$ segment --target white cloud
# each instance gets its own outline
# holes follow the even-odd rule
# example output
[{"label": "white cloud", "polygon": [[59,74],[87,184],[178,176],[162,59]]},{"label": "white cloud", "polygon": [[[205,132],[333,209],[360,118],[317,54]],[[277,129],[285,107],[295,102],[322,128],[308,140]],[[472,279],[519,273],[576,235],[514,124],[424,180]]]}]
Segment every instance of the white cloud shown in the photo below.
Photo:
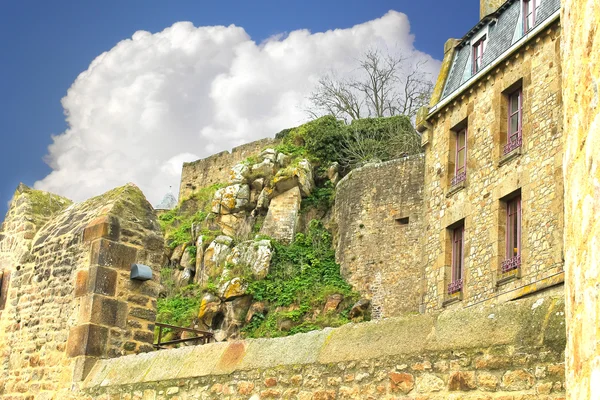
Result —
[{"label": "white cloud", "polygon": [[140,31],[96,58],[85,72],[79,75],[62,101],[70,129],[54,138],[46,159],[53,171],[34,186],[79,201],[128,182],[139,185],[155,205],[171,185],[177,193],[182,164],[251,141],[273,135],[282,129],[298,125],[306,120],[306,98],[320,77],[331,70],[352,73],[357,60],[368,48],[409,55],[415,60],[428,59],[426,67],[434,78],[441,63],[414,49],[409,21],[404,14],[391,11],[382,17],[350,28],[317,33],[300,30],[272,37],[257,45],[242,28],[234,26],[194,27],[190,22],[180,22],[156,34]]}]

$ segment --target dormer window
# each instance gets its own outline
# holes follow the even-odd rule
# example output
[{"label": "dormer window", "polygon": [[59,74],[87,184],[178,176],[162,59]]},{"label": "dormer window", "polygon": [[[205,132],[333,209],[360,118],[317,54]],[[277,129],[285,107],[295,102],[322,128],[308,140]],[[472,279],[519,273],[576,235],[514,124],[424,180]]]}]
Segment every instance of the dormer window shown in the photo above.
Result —
[{"label": "dormer window", "polygon": [[478,40],[473,45],[473,75],[480,71],[483,66],[483,55],[484,55],[487,43],[487,36],[485,35]]},{"label": "dormer window", "polygon": [[540,6],[541,0],[523,0],[523,13],[524,33],[526,33],[532,29],[535,25]]}]

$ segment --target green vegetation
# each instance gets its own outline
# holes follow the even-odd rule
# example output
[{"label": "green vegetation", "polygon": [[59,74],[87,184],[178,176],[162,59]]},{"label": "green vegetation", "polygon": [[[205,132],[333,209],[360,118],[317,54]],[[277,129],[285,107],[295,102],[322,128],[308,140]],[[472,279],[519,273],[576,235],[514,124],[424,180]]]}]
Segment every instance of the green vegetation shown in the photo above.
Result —
[{"label": "green vegetation", "polygon": [[[358,298],[358,294],[352,291],[351,286],[340,276],[340,268],[335,259],[331,235],[318,220],[312,220],[307,235],[299,234],[289,246],[273,240],[274,253],[269,273],[265,279],[251,282],[248,291],[256,300],[265,302],[270,310],[274,310],[278,307],[289,309],[287,311],[271,312],[266,315],[254,315],[252,321],[243,329],[247,337],[276,337],[321,328],[327,326],[338,326],[348,322],[347,314],[351,306]],[[344,295],[343,312],[321,315],[316,311],[322,309],[329,295],[336,293]],[[281,329],[280,322],[288,319],[291,325],[289,330]]]},{"label": "green vegetation", "polygon": [[413,128],[409,118],[401,116],[378,118],[369,118],[354,120],[351,124],[347,125],[331,116],[324,116],[300,126],[282,131],[275,136],[283,141],[276,150],[289,154],[294,158],[303,157],[307,158],[316,165],[328,165],[333,162],[337,162],[348,170],[372,161],[385,161],[420,152],[420,137]]},{"label": "green vegetation", "polygon": [[327,180],[322,186],[318,186],[312,191],[311,195],[306,198],[302,199],[302,207],[301,211],[304,212],[312,208],[315,208],[323,211],[327,211],[332,205],[335,197],[335,189],[331,181]]},{"label": "green vegetation", "polygon": [[[167,243],[170,248],[174,248],[181,244],[190,243],[192,240],[192,226],[198,226],[203,224],[210,216],[210,212],[214,193],[224,185],[216,184],[199,190],[195,192],[188,198],[181,201],[178,207],[163,214],[158,218],[162,229],[165,234]],[[200,233],[208,238],[215,238],[219,233],[218,231],[213,231],[203,227]]]}]

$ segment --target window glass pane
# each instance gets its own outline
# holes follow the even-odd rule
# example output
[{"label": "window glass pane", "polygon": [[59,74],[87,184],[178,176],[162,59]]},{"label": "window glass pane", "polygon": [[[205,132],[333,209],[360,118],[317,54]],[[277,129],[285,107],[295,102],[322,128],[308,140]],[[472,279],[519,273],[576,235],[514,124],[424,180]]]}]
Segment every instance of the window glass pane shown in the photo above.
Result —
[{"label": "window glass pane", "polygon": [[463,149],[458,152],[457,169],[461,169],[464,166],[465,162],[465,150]]},{"label": "window glass pane", "polygon": [[512,248],[513,252],[511,256],[515,256],[518,255],[519,251],[518,246],[519,248],[518,239],[518,228],[517,215],[515,212],[514,217],[514,221],[512,233]]},{"label": "window glass pane", "polygon": [[519,93],[516,93],[510,96],[510,101],[511,107],[510,106],[511,115],[519,110]]},{"label": "window glass pane", "polygon": [[517,114],[510,116],[510,130],[509,132],[511,135],[518,132],[519,124],[519,115]]},{"label": "window glass pane", "polygon": [[459,149],[465,147],[465,139],[466,135],[464,130],[458,134],[458,147]]}]

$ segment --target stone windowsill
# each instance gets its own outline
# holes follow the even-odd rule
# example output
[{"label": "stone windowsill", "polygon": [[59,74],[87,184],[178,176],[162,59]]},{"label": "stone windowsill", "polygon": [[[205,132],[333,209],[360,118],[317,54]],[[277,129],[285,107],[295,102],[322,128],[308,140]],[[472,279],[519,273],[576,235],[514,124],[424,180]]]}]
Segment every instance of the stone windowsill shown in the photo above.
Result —
[{"label": "stone windowsill", "polygon": [[521,269],[520,267],[518,268],[513,270],[505,273],[499,272],[498,281],[497,279],[496,286],[500,286],[516,280],[521,278]]},{"label": "stone windowsill", "polygon": [[518,157],[522,154],[522,147],[520,146],[505,155],[502,156],[499,161],[498,164],[499,167],[505,164]]},{"label": "stone windowsill", "polygon": [[459,292],[455,293],[451,295],[450,294],[446,294],[446,299],[442,302],[442,307],[446,307],[452,304],[462,301],[463,297],[463,293],[462,290]]},{"label": "stone windowsill", "polygon": [[466,188],[466,180],[463,180],[450,188],[446,195],[447,198],[450,197],[456,193]]}]

